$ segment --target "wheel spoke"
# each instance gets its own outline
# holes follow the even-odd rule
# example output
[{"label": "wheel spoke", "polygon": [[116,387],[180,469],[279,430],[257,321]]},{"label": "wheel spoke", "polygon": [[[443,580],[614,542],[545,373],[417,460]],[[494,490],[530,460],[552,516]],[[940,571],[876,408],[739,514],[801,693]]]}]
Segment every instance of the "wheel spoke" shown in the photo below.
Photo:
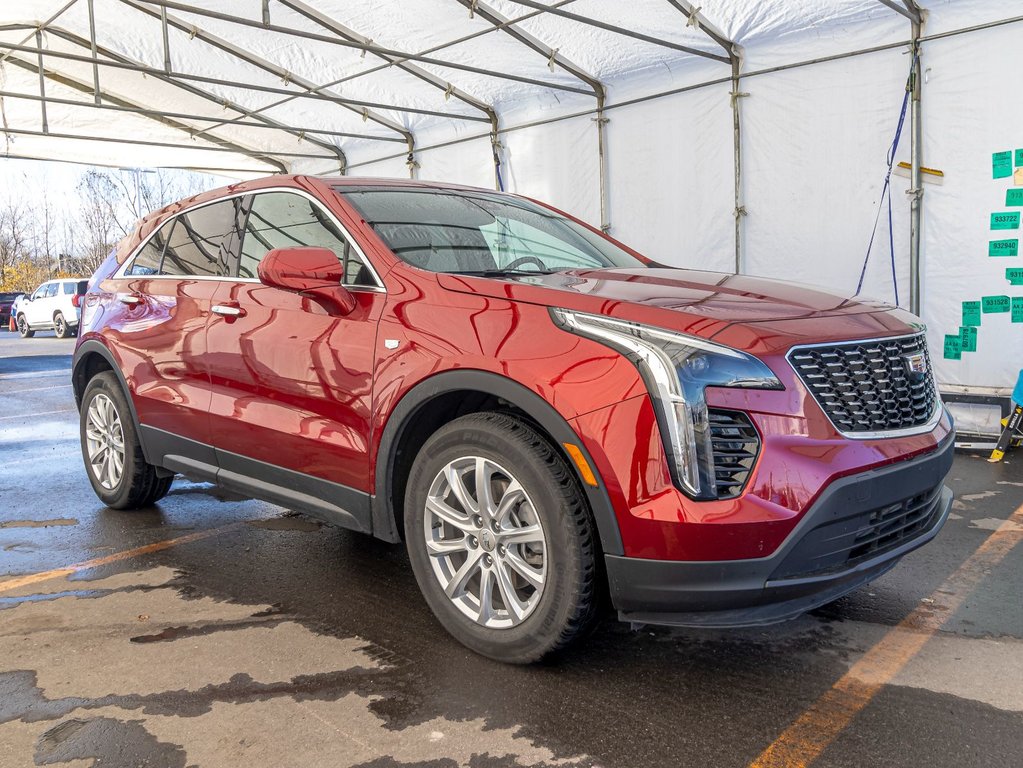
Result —
[{"label": "wheel spoke", "polygon": [[477,503],[477,508],[482,516],[486,519],[492,519],[495,511],[492,498],[491,483],[492,472],[486,459],[478,456],[475,461],[475,479]]},{"label": "wheel spoke", "polygon": [[505,554],[504,559],[508,566],[518,574],[532,587],[537,590],[541,589],[544,582],[542,572],[530,565],[516,553],[510,550]]},{"label": "wheel spoke", "polygon": [[449,486],[455,497],[466,513],[470,515],[479,511],[479,507],[471,497],[462,480],[461,474],[452,463],[446,467],[446,478]]},{"label": "wheel spoke", "polygon": [[498,540],[507,547],[514,544],[539,543],[543,543],[544,539],[543,531],[539,525],[532,524],[517,528],[503,529],[498,535]]},{"label": "wheel spoke", "polygon": [[518,482],[513,480],[505,490],[493,516],[496,521],[503,524],[512,510],[517,504],[525,499],[525,495],[524,490]]},{"label": "wheel spoke", "polygon": [[437,497],[428,496],[426,504],[426,509],[436,517],[460,530],[466,532],[475,531],[475,527],[472,522],[469,516],[461,513],[455,510]]},{"label": "wheel spoke", "polygon": [[459,539],[449,539],[427,540],[427,549],[430,554],[435,557],[445,557],[457,552],[468,550],[464,537]]},{"label": "wheel spoke", "polygon": [[525,617],[527,608],[526,604],[521,601],[515,591],[510,575],[506,566],[500,564],[494,569],[499,590],[504,604],[510,615],[514,618],[516,622],[521,621]]},{"label": "wheel spoke", "polygon": [[113,468],[113,474],[112,479],[115,485],[120,480],[123,470],[123,455],[116,451],[112,451],[111,453]]},{"label": "wheel spoke", "polygon": [[493,590],[494,576],[492,570],[486,568],[481,570],[480,592],[479,597],[480,609],[477,617],[477,621],[484,625],[492,619],[494,615],[493,600]]},{"label": "wheel spoke", "polygon": [[480,562],[482,555],[481,550],[470,550],[467,558],[460,568],[456,572],[448,583],[445,588],[445,593],[451,600],[460,597],[465,594],[467,584],[476,571],[480,566]]}]

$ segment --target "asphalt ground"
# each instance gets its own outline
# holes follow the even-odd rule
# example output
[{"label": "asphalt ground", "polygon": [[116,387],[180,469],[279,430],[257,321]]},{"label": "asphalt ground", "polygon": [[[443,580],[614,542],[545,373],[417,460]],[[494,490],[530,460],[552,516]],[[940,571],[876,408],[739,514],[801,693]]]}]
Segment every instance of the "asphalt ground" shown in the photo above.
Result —
[{"label": "asphalt ground", "polygon": [[507,667],[476,656],[447,637],[421,599],[403,550],[180,477],[159,506],[134,513],[108,510],[95,498],[82,467],[75,406],[68,381],[72,343],[43,332],[30,341],[2,331],[0,354],[0,766],[427,766],[431,768],[541,766],[1015,766],[1023,765],[1023,452],[993,466],[977,455],[958,455],[949,480],[958,497],[952,517],[938,538],[878,581],[800,619],[768,628],[726,631],[631,628],[608,617],[583,646],[546,665]]}]

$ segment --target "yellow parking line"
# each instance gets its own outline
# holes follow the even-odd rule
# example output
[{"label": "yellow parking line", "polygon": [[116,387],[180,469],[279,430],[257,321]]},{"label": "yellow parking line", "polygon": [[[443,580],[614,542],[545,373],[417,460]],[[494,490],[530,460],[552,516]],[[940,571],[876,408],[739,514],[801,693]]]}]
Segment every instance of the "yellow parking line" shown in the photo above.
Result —
[{"label": "yellow parking line", "polygon": [[92,559],[60,568],[13,578],[0,582],[0,593],[9,591],[52,579],[71,575],[75,573],[170,548],[176,546],[212,537],[240,527],[243,523],[232,523],[227,525],[145,545],[131,549]]},{"label": "yellow parking line", "polygon": [[926,603],[917,608],[870,649],[824,694],[751,763],[751,768],[796,768],[812,764],[871,701],[881,689],[895,677],[954,612],[959,609],[987,575],[1023,538],[1023,504],[982,543],[982,544],[931,596],[944,607],[939,612]]}]

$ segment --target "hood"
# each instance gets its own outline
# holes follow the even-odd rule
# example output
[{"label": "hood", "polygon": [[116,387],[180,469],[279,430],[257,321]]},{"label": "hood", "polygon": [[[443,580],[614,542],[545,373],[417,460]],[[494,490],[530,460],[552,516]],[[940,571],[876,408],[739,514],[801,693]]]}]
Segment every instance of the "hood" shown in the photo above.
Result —
[{"label": "hood", "polygon": [[[743,275],[659,267],[655,268],[579,270],[544,275],[489,278],[444,274],[437,276],[442,285],[450,290],[608,315],[711,338],[756,325],[756,336],[777,336],[775,347],[805,342],[805,338],[826,341],[910,332],[916,318],[891,306],[866,299],[845,298],[816,287]],[[751,334],[745,333],[742,347],[749,348]]]}]

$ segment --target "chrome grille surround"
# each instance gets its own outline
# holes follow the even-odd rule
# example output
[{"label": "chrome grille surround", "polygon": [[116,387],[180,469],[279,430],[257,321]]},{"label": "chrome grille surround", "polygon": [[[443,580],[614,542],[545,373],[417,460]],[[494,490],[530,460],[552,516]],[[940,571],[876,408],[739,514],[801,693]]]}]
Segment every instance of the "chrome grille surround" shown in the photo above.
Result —
[{"label": "chrome grille surround", "polygon": [[[940,419],[942,411],[923,332],[912,335],[794,346],[785,357],[834,427],[844,436],[855,439],[875,439],[907,436],[931,431]],[[918,381],[913,380],[906,358],[922,355],[928,370]]]}]

